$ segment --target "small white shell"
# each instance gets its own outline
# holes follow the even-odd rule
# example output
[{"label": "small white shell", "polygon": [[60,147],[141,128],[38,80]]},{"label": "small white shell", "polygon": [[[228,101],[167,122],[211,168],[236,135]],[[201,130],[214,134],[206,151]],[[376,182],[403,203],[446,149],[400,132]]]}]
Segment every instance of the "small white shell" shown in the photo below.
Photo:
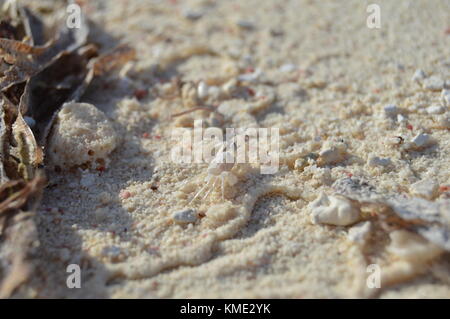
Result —
[{"label": "small white shell", "polygon": [[204,13],[200,11],[196,11],[191,9],[185,9],[184,11],[183,9],[182,15],[187,19],[194,21],[200,19],[203,15]]},{"label": "small white shell", "polygon": [[254,28],[254,24],[252,22],[245,20],[238,20],[237,22],[236,20],[236,25],[240,27],[240,28],[247,29],[252,29]]}]

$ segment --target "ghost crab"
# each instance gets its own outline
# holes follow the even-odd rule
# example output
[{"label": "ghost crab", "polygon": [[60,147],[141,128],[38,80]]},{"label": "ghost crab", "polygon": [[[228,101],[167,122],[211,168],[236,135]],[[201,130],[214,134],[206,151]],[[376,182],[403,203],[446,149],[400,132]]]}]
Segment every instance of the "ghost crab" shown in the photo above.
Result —
[{"label": "ghost crab", "polygon": [[220,181],[222,200],[225,200],[225,189],[226,185],[230,186],[234,186],[238,181],[237,177],[231,170],[236,166],[235,157],[235,152],[231,152],[228,147],[235,147],[235,142],[226,142],[221,145],[219,150],[209,164],[207,170],[207,174],[205,179],[206,183],[194,196],[191,200],[189,204],[196,200],[209,186],[210,188],[203,197],[203,200],[207,198],[215,188],[218,181]]}]

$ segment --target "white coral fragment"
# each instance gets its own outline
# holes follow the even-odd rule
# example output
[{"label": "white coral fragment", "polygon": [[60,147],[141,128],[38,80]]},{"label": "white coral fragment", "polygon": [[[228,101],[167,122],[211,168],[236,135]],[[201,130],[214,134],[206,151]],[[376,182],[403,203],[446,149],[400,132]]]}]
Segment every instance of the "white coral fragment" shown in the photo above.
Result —
[{"label": "white coral fragment", "polygon": [[341,226],[346,226],[356,223],[360,218],[360,210],[349,200],[340,196],[327,196],[326,194],[322,193],[319,198],[312,202],[309,206],[312,216],[312,222],[316,224],[325,224]]},{"label": "white coral fragment", "polygon": [[47,153],[52,164],[61,168],[67,168],[80,165],[93,163],[97,160],[102,160],[107,163],[109,154],[113,151],[117,143],[116,133],[112,125],[103,112],[91,104],[70,102],[63,105],[62,109],[58,112],[53,131],[49,139],[49,144]]},{"label": "white coral fragment", "polygon": [[347,152],[346,145],[343,143],[338,143],[334,145],[330,144],[328,145],[324,145],[323,149],[322,150],[319,154],[318,163],[320,166],[340,163],[346,159]]}]

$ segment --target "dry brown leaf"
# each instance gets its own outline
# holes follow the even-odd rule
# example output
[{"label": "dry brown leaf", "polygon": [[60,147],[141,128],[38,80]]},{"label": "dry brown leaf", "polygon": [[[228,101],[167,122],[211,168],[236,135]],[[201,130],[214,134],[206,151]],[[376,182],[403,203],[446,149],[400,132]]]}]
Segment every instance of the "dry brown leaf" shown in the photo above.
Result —
[{"label": "dry brown leaf", "polygon": [[83,45],[86,41],[89,33],[89,28],[87,23],[83,17],[81,28],[74,28],[70,29],[64,24],[58,36],[53,40],[42,46],[33,46],[20,41],[8,39],[0,39],[0,55],[2,58],[3,69],[6,69],[0,79],[0,90],[2,91],[14,85],[25,81],[37,74],[59,59],[64,54],[72,52]]}]

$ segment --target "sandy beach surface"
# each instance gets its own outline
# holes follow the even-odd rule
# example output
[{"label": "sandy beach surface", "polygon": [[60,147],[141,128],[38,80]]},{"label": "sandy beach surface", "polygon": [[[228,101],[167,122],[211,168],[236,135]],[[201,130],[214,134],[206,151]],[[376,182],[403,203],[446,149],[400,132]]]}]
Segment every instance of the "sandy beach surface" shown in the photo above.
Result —
[{"label": "sandy beach surface", "polygon": [[[40,243],[39,255],[33,260],[34,270],[29,281],[16,290],[15,297],[62,298],[405,298],[450,298],[450,258],[448,241],[412,230],[411,225],[385,216],[389,208],[365,200],[374,194],[385,201],[407,197],[413,207],[419,197],[418,215],[437,209],[450,227],[450,1],[358,1],[276,1],[264,0],[226,1],[191,0],[181,1],[99,0],[79,2],[92,22],[91,38],[105,50],[125,41],[137,50],[137,57],[117,74],[98,80],[91,86],[82,101],[97,106],[67,107],[60,111],[49,144],[46,168],[49,181],[36,217]],[[217,184],[206,198],[191,199],[207,182],[207,164],[179,164],[170,159],[175,142],[171,137],[175,128],[192,128],[194,120],[203,120],[205,127],[237,127],[278,128],[280,133],[279,170],[274,174],[262,175],[257,164],[236,164],[231,171],[237,182],[226,186],[224,200]],[[66,284],[68,264],[79,264],[82,271],[82,289],[69,289]],[[377,3],[381,10],[381,28],[367,27],[368,4]],[[371,289],[366,283],[373,263],[381,268],[381,288]],[[189,209],[193,211],[192,221],[180,220],[173,213]],[[53,5],[50,1],[31,2],[31,8],[42,11]],[[90,167],[73,167],[85,158],[96,159]],[[203,109],[172,117],[195,106]],[[363,189],[364,196],[343,192]]]}]

